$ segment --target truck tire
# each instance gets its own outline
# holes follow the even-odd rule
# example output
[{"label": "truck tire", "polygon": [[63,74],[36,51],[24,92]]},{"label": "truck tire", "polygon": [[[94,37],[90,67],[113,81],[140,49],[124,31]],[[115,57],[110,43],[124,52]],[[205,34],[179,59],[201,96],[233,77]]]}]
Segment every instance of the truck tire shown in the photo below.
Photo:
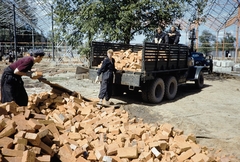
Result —
[{"label": "truck tire", "polygon": [[199,79],[195,80],[195,86],[200,89],[203,88],[204,84],[204,79],[203,72],[201,71],[198,76],[198,78]]},{"label": "truck tire", "polygon": [[159,78],[156,79],[152,82],[151,83],[148,88],[148,92],[147,95],[149,102],[154,103],[160,103],[162,100],[164,96],[165,88],[164,82],[163,79]]},{"label": "truck tire", "polygon": [[165,82],[165,98],[169,100],[170,100],[174,99],[177,93],[178,88],[178,84],[176,78],[173,76],[171,76],[167,78]]}]

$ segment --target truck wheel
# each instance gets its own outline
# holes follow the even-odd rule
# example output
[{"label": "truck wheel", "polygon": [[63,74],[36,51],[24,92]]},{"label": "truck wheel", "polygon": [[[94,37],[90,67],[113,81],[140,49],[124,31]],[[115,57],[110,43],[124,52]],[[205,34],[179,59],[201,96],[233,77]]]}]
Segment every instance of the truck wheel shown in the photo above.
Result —
[{"label": "truck wheel", "polygon": [[200,89],[203,88],[204,84],[204,77],[202,71],[201,71],[198,76],[198,78],[199,79],[195,80],[195,86]]},{"label": "truck wheel", "polygon": [[161,102],[164,96],[165,88],[164,82],[163,79],[159,78],[158,78],[152,82],[151,83],[149,87],[148,88],[148,93],[147,95],[149,102],[153,103],[157,103]]},{"label": "truck wheel", "polygon": [[170,100],[174,99],[177,93],[178,88],[178,84],[176,78],[173,76],[171,76],[167,78],[165,82],[165,98],[169,100]]}]

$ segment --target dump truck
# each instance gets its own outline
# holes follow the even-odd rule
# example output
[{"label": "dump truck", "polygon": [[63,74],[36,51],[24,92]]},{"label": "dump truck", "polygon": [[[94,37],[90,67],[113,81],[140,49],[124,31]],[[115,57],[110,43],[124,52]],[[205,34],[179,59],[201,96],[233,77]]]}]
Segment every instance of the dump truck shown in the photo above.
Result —
[{"label": "dump truck", "polygon": [[174,99],[176,95],[178,90],[178,86],[187,82],[188,81],[193,81],[197,88],[202,88],[204,85],[204,78],[202,70],[203,66],[194,66],[192,58],[189,57],[190,49],[189,47],[183,44],[159,44],[148,42],[144,42],[143,45],[129,45],[125,44],[113,43],[101,42],[93,41],[91,44],[91,53],[90,58],[89,79],[94,81],[97,75],[97,70],[99,69],[101,62],[106,56],[107,50],[111,49],[114,51],[129,50],[130,48],[132,52],[136,52],[141,51],[142,56],[141,61],[141,69],[135,71],[133,70],[120,70],[120,73],[116,72],[113,83],[113,94],[123,94],[124,92],[128,93],[128,91],[137,91],[141,93],[142,99],[144,102],[155,103],[160,103],[165,97],[168,101]]}]

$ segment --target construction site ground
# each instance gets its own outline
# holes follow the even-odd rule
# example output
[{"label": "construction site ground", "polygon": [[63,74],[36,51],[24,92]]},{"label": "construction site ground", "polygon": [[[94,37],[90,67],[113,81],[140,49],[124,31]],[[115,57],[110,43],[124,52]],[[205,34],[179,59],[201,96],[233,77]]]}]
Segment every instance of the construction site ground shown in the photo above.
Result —
[{"label": "construction site ground", "polygon": [[[185,135],[194,134],[197,138],[198,143],[202,146],[216,150],[221,150],[222,154],[227,155],[233,155],[240,160],[240,116],[240,77],[224,74],[218,74],[214,73],[205,75],[205,84],[203,89],[199,90],[195,89],[193,81],[186,84],[179,86],[178,92],[176,98],[170,101],[164,100],[158,104],[151,104],[142,102],[140,92],[136,93],[124,94],[123,96],[113,97],[111,100],[113,103],[123,105],[122,108],[130,112],[131,117],[142,118],[144,122],[151,123],[170,123],[176,128],[183,130]],[[91,80],[85,79],[80,80],[76,79],[76,67],[82,64],[70,61],[60,62],[52,61],[45,59],[40,63],[33,66],[43,72],[45,78],[54,83],[56,83],[73,91],[79,92],[83,96],[90,99],[97,99],[100,87],[100,84],[93,83]],[[24,76],[25,87],[29,95],[31,94],[51,91],[51,87],[37,80],[32,80]],[[7,66],[4,62],[1,62],[1,75],[3,69]]]}]

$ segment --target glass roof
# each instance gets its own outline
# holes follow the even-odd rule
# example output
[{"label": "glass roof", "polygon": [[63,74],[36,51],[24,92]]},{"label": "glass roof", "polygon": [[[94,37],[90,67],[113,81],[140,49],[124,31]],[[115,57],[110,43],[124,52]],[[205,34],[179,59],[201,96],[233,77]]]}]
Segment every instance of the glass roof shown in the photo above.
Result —
[{"label": "glass roof", "polygon": [[198,13],[197,5],[193,6],[187,6],[188,10],[186,11],[184,16],[182,19],[176,20],[175,24],[176,23],[180,23],[183,30],[189,30],[189,28],[193,27],[194,25],[195,27],[198,22],[198,25],[203,25],[217,32],[218,31],[222,30],[222,29],[232,25],[237,22],[238,14],[238,8],[240,1],[239,3],[240,0],[208,0],[210,1],[202,0],[193,0],[197,3],[195,4],[200,3],[200,4],[206,2],[206,4],[206,6],[201,14]]},{"label": "glass roof", "polygon": [[[204,25],[213,30],[216,31],[222,30],[224,27],[228,27],[237,22],[238,14],[238,7],[240,3],[239,0],[194,0],[195,5],[190,6],[186,6],[187,9],[182,19],[178,19],[175,23],[180,23],[183,30],[189,30],[190,26],[190,22],[194,20],[200,24],[198,25]],[[16,27],[22,27],[28,25],[35,29],[37,31],[42,33],[46,35],[48,31],[51,31],[51,8],[52,2],[48,0],[0,0],[0,27],[9,24],[13,24],[13,6],[15,6],[16,12]],[[203,10],[202,14],[198,14],[197,4],[202,4],[207,3],[206,7]]]},{"label": "glass roof", "polygon": [[13,8],[15,5],[16,17],[16,27],[20,28],[21,27],[26,26],[30,26],[30,28],[35,30],[46,35],[46,31],[50,31],[51,27],[51,6],[50,1],[38,0],[1,0],[0,3],[0,26],[2,26],[10,24],[14,25],[14,21],[13,16],[14,18]]}]

